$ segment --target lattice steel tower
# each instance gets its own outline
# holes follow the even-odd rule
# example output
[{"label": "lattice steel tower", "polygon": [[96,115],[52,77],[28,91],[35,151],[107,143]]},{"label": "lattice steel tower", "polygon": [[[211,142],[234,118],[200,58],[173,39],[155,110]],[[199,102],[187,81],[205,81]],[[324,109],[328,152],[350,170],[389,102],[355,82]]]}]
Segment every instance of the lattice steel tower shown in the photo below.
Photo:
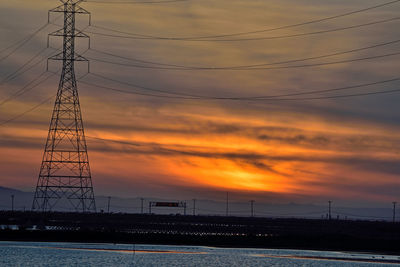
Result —
[{"label": "lattice steel tower", "polygon": [[82,37],[89,38],[87,35],[75,28],[75,18],[76,14],[91,14],[78,5],[83,0],[60,0],[63,4],[56,8],[49,11],[49,20],[51,12],[63,13],[64,19],[64,27],[48,35],[63,37],[63,51],[49,58],[52,60],[63,60],[63,68],[53,111],[51,119],[50,126],[34,197],[32,209],[36,211],[53,211],[57,204],[68,203],[75,211],[86,212],[95,212],[96,208],[86,143],[80,107],[76,80],[74,68],[75,61],[87,61],[85,58],[75,53],[75,37]]}]

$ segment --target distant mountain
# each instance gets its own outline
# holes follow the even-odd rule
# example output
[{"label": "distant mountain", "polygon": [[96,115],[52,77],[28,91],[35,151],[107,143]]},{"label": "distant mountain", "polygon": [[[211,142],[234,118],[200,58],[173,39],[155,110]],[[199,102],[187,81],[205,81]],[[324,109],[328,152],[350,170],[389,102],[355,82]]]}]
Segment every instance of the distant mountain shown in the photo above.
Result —
[{"label": "distant mountain", "polygon": [[7,209],[11,209],[12,203],[11,197],[13,194],[14,198],[14,209],[16,209],[21,210],[30,208],[30,206],[32,202],[32,193],[30,192],[26,192],[11,188],[0,186],[0,209],[4,210]]},{"label": "distant mountain", "polygon": [[16,193],[14,194],[24,193],[24,192],[19,190],[5,187],[1,186],[0,187],[0,194],[12,194]]}]

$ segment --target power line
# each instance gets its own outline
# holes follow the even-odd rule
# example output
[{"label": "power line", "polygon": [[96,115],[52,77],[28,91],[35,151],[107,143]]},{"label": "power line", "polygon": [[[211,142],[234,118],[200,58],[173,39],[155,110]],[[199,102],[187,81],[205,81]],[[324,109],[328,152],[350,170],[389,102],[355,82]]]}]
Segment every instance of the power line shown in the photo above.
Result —
[{"label": "power line", "polygon": [[323,93],[330,92],[347,90],[352,89],[361,88],[375,85],[388,83],[398,81],[400,80],[400,77],[396,78],[390,79],[384,80],[368,83],[361,84],[349,86],[335,88],[319,90],[315,90],[303,92],[284,94],[279,95],[267,96],[253,97],[253,99],[275,98],[280,97],[286,97],[295,96],[306,95]]},{"label": "power line", "polygon": [[274,62],[268,63],[263,63],[248,65],[229,66],[219,67],[205,67],[189,66],[174,64],[169,64],[158,62],[150,61],[118,55],[108,52],[92,48],[90,50],[100,54],[102,54],[130,61],[148,64],[180,68],[191,69],[208,69],[212,70],[227,69],[237,69],[258,67],[265,66],[269,66],[300,62],[319,59],[336,56],[358,52],[380,47],[386,46],[398,43],[400,42],[400,39],[382,43],[353,49],[349,50],[316,56],[309,57],[297,59],[290,59],[283,61]]},{"label": "power line", "polygon": [[200,98],[206,97],[206,96],[191,94],[181,93],[158,89],[147,87],[139,85],[121,81],[111,78],[106,77],[102,75],[93,73],[90,73],[90,75],[101,78],[105,80],[111,81],[117,83],[122,84],[127,86],[145,90],[148,91],[152,91],[162,93],[187,97]]},{"label": "power line", "polygon": [[283,39],[290,38],[301,37],[306,36],[323,34],[354,29],[371,26],[386,23],[392,22],[400,19],[400,17],[393,17],[395,18],[390,18],[388,19],[371,22],[359,24],[331,29],[318,31],[309,32],[294,34],[280,35],[276,36],[258,37],[249,38],[227,39],[205,39],[202,41],[224,42],[250,41],[265,40]]},{"label": "power line", "polygon": [[0,127],[5,125],[6,124],[16,120],[25,115],[35,110],[49,101],[55,97],[55,95],[53,95],[38,104],[29,109],[24,112],[21,113],[7,120],[0,123]]},{"label": "power line", "polygon": [[281,101],[292,100],[315,100],[330,99],[347,98],[351,97],[368,96],[373,95],[388,94],[393,93],[400,92],[400,89],[392,89],[394,90],[380,91],[371,92],[363,93],[349,94],[345,95],[327,96],[318,97],[300,98],[296,98],[280,99],[276,99]]},{"label": "power line", "polygon": [[[60,73],[58,72],[50,72],[51,74],[41,81],[36,84],[32,86],[31,85],[40,79],[44,74],[48,72],[49,71],[44,71],[38,76],[32,80],[27,84],[9,97],[5,99],[0,102],[0,106],[1,106],[13,99],[20,96],[33,89],[45,82],[54,75]],[[42,62],[44,60],[41,60],[35,64],[31,66],[27,69],[19,74],[14,76],[9,79],[8,80],[14,79],[20,75],[28,71],[34,67],[36,67],[38,63]],[[46,48],[32,58],[32,59],[37,57],[47,49],[48,48]],[[81,77],[78,80],[83,78],[88,74],[86,74]],[[8,79],[6,79],[1,82],[0,81],[0,85],[4,82]],[[24,66],[25,66],[29,63],[25,63]],[[82,53],[83,55],[86,51]]]},{"label": "power line", "polygon": [[56,73],[50,73],[50,75],[46,77],[42,80],[35,84],[34,83],[36,82],[43,76],[48,72],[46,71],[43,72],[23,87],[9,97],[5,99],[3,99],[0,103],[0,107],[13,99],[14,99],[35,88],[46,81],[54,75]]},{"label": "power line", "polygon": [[[0,126],[2,126],[15,120],[35,110],[46,103],[54,97],[56,96],[54,95],[53,95],[48,98],[44,100],[44,101],[33,107],[7,120],[0,123]],[[51,75],[49,76],[44,80],[37,84],[33,87],[28,90],[30,90],[44,82],[53,75],[55,75],[59,73],[57,72],[51,72]],[[76,80],[78,80],[83,78],[88,74],[86,74],[81,77]],[[47,72],[42,73],[43,74]]]},{"label": "power line", "polygon": [[[340,64],[355,62],[369,60],[382,58],[396,56],[400,55],[400,52],[392,52],[394,53],[389,53],[381,55],[364,57],[360,58],[344,60],[335,61],[319,63],[286,66],[268,67],[241,68],[223,68],[217,69],[218,70],[243,71],[256,70],[272,70],[283,69],[302,68],[324,66]],[[116,62],[111,61],[103,59],[94,58],[89,56],[88,59],[98,62],[115,65],[127,67],[147,69],[168,70],[183,71],[216,70],[216,69],[212,68],[198,68],[194,69],[188,68],[162,67],[164,66],[149,66],[133,64]]]},{"label": "power line", "polygon": [[370,218],[383,219],[392,218],[389,216],[379,216],[363,215],[354,214],[342,212],[334,212],[337,214],[341,215],[357,217],[364,218]]},{"label": "power line", "polygon": [[[394,4],[400,2],[400,0],[394,0],[396,1],[391,1],[381,4],[353,11],[340,14],[319,19],[304,22],[293,24],[272,28],[261,30],[242,32],[234,33],[230,34],[210,35],[206,36],[186,37],[182,38],[176,37],[172,37],[170,38],[183,39],[203,39],[216,38],[229,37],[245,35],[258,33],[275,31],[285,29],[298,27],[316,23],[332,20],[339,18],[348,16],[368,11],[386,6]],[[125,33],[126,34],[130,34],[143,37],[156,38],[166,38],[164,37],[138,34],[134,33]],[[100,26],[93,26],[101,29],[113,31],[121,33],[124,33],[124,32]]]},{"label": "power line", "polygon": [[193,97],[173,96],[164,95],[160,95],[145,93],[136,92],[119,89],[114,88],[101,85],[95,84],[89,82],[81,81],[81,83],[91,86],[96,87],[102,88],[108,90],[114,91],[127,94],[132,94],[144,96],[155,97],[163,98],[178,99],[184,99],[188,100],[193,99],[193,100],[198,99],[203,99],[199,97],[197,98]]},{"label": "power line", "polygon": [[201,95],[181,93],[168,90],[164,90],[146,87],[126,82],[121,81],[98,74],[90,73],[90,75],[104,79],[110,81],[124,85],[140,89],[152,91],[159,92],[172,95],[176,95],[186,97],[191,97],[195,99],[199,98],[206,99],[232,100],[260,100],[274,98],[295,96],[308,95],[339,91],[361,88],[393,82],[400,80],[400,77],[396,77],[391,79],[377,81],[373,82],[347,86],[318,90],[302,91],[302,92],[283,94],[268,95],[260,96],[251,96],[229,97],[213,97]]},{"label": "power line", "polygon": [[190,1],[188,0],[173,0],[155,1],[106,1],[88,0],[83,1],[86,3],[109,4],[161,4],[168,3],[183,2]]},{"label": "power line", "polygon": [[310,215],[321,214],[325,212],[326,211],[314,211],[298,213],[278,213],[268,212],[264,212],[260,211],[262,212],[257,212],[257,213],[266,215],[281,216],[299,216]]},{"label": "power line", "polygon": [[[258,213],[258,214],[274,216],[280,216],[284,217],[289,216],[301,216],[310,215],[321,214],[325,212],[323,211],[314,211],[298,213],[281,213],[267,212],[261,211],[256,213]],[[198,208],[198,210],[202,211],[211,212],[215,213],[224,214],[224,211],[222,210],[215,210],[202,208]],[[242,214],[248,213],[248,210],[232,210],[231,213],[244,213]]]},{"label": "power line", "polygon": [[201,98],[177,96],[160,95],[136,92],[119,89],[114,88],[102,85],[100,85],[88,82],[81,81],[81,83],[91,86],[108,90],[129,94],[153,97],[174,99],[189,100],[223,100],[246,101],[253,101],[257,100],[268,101],[289,101],[312,100],[332,99],[339,98],[346,98],[353,97],[374,95],[387,94],[391,93],[400,92],[400,89],[396,89],[384,91],[376,91],[372,92],[360,93],[341,95],[327,96],[315,97],[293,98],[282,98],[260,99],[250,99],[228,98],[221,98],[215,97]]},{"label": "power line", "polygon": [[[178,41],[183,41],[206,42],[227,42],[248,41],[267,40],[282,39],[299,37],[329,33],[347,30],[370,26],[385,23],[392,22],[400,19],[400,17],[395,17],[388,19],[365,23],[348,26],[325,30],[315,31],[303,33],[292,34],[272,36],[262,37],[243,38],[229,39],[215,39],[202,37],[194,38],[195,37],[188,38],[168,37],[164,37],[156,36],[148,37],[138,36],[138,34],[118,31],[116,30],[106,29],[114,32],[120,32],[129,36],[102,33],[90,31],[86,30],[85,32],[97,35],[108,37],[125,39],[148,40],[155,40]],[[92,26],[90,26],[96,28],[100,28],[107,29],[104,27]]]},{"label": "power line", "polygon": [[10,49],[15,46],[17,46],[9,52],[9,53],[4,56],[0,58],[0,62],[6,59],[14,53],[28,42],[41,31],[47,27],[50,23],[48,22],[42,26],[35,31],[33,33],[19,41],[6,48],[1,51],[0,52],[1,53],[2,53]]},{"label": "power line", "polygon": [[44,48],[32,57],[19,68],[10,74],[1,81],[0,80],[0,85],[1,85],[8,81],[12,80],[21,75],[25,73],[34,67],[36,67],[38,63],[39,63],[44,60],[41,60],[37,62],[25,70],[21,72],[20,71],[22,70],[28,65],[45,52],[48,48]]},{"label": "power line", "polygon": [[142,146],[141,144],[129,142],[127,141],[118,140],[106,139],[98,137],[90,136],[85,136],[88,138],[100,141],[103,141],[108,142],[106,141],[122,144],[136,146]]},{"label": "power line", "polygon": [[49,23],[46,23],[40,27],[34,32],[28,36],[27,36],[20,40],[1,50],[0,49],[0,54],[8,50],[22,42],[29,38],[33,38],[36,34],[45,28]]}]

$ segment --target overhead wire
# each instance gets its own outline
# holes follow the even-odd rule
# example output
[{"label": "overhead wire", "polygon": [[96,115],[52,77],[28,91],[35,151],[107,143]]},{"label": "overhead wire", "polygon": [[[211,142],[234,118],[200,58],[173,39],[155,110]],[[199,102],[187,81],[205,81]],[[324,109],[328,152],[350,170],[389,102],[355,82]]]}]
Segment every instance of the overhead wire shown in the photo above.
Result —
[{"label": "overhead wire", "polygon": [[[400,1],[393,1],[367,8],[339,15],[329,17],[318,20],[311,21],[298,24],[289,25],[277,28],[270,29],[261,31],[269,31],[281,29],[291,27],[295,27],[312,23],[315,23],[352,14],[358,13],[395,3]],[[290,66],[278,67],[281,68],[305,67],[312,66],[318,66],[330,64],[336,64],[356,61],[383,57],[396,55],[399,53],[392,53],[390,54],[350,60],[331,62],[314,64],[306,65],[294,66]],[[362,25],[368,25],[385,22],[393,20],[399,19],[399,17],[382,21],[374,22],[367,23]],[[24,42],[28,41],[38,32],[48,24],[46,24],[40,28],[30,36],[24,40]],[[123,65],[127,66],[127,64],[124,64],[95,59],[97,61],[113,64]],[[148,66],[128,65],[131,66],[138,67],[149,68]],[[192,95],[186,95],[188,96],[197,98],[202,96]],[[211,37],[224,37],[229,35],[224,35],[215,36],[215,35]],[[251,32],[241,33],[239,34],[243,34],[256,33],[256,31]],[[255,69],[250,66],[241,66],[246,68]],[[366,48],[361,48],[356,50],[370,49],[370,47]],[[334,53],[336,54],[325,55],[323,56],[332,56],[339,53]],[[271,63],[274,64],[284,64],[281,62],[277,63]],[[385,44],[373,46],[374,47],[380,46],[382,45],[387,45]],[[176,66],[181,69],[184,66]],[[309,59],[320,58],[318,57],[313,57]],[[237,69],[237,67],[233,67],[232,69]],[[350,53],[350,51],[346,52],[341,53]],[[208,38],[211,36],[208,36],[203,38]],[[391,43],[398,42],[396,41],[390,42]],[[152,61],[148,63],[154,64]],[[91,1],[94,2],[101,2],[99,1]],[[145,89],[150,89],[148,88],[141,87]],[[204,37],[195,37],[198,38],[202,38]],[[166,63],[161,65],[167,65]],[[258,65],[264,65],[263,63]],[[139,87],[136,84],[135,87]],[[156,90],[162,92],[164,91],[158,90]],[[172,94],[169,91],[168,94]],[[309,60],[307,59],[301,59],[304,60]],[[198,68],[201,69],[206,69],[204,68]],[[217,69],[215,68],[209,68],[212,69]],[[233,36],[231,34],[228,36]],[[148,37],[153,37],[152,35]],[[298,95],[299,93],[295,94]],[[151,68],[155,67],[150,67]]]},{"label": "overhead wire", "polygon": [[[52,95],[48,98],[47,98],[38,104],[27,110],[9,119],[2,122],[0,122],[0,127],[4,126],[4,125],[14,121],[35,110],[42,106],[50,100],[56,96],[56,94],[54,95]],[[49,72],[51,73],[50,77],[59,73],[60,72]],[[88,74],[86,74],[77,79],[77,81],[85,77]],[[46,79],[40,82],[40,84],[46,81],[49,77],[46,78]],[[38,83],[35,87],[39,85]]]},{"label": "overhead wire", "polygon": [[[275,99],[263,99],[266,100],[275,100],[279,101],[292,100],[309,100],[324,99],[339,98],[350,97],[361,96],[381,94],[391,93],[400,91],[400,89],[392,89],[394,90],[382,91],[372,92],[353,94],[344,95],[328,96],[317,97],[305,98],[297,98]],[[80,81],[81,83],[97,87],[114,91],[138,95],[147,96],[180,99],[203,99],[201,98],[175,97],[171,96],[167,96],[147,94],[140,93],[129,91],[122,90],[100,85],[90,83],[82,81]],[[8,120],[1,123],[0,122],[0,126],[15,120],[32,111],[36,109],[48,101],[50,99],[46,99],[45,101],[34,107]],[[213,99],[220,100],[252,100],[250,99],[239,99],[231,98],[233,99],[226,98],[222,99],[216,98],[207,98],[208,101]],[[105,141],[108,139],[104,139],[95,137],[89,137],[91,138]],[[85,74],[81,79],[88,74]],[[51,74],[56,74],[55,72]],[[127,142],[122,142],[125,144]],[[39,82],[43,83],[44,81]],[[137,145],[139,144],[134,144]]]},{"label": "overhead wire", "polygon": [[14,47],[10,52],[0,58],[0,62],[6,59],[12,55],[18,50],[31,40],[41,31],[45,29],[48,25],[52,24],[56,21],[61,17],[61,15],[57,17],[52,21],[50,21],[50,20],[44,24],[32,33],[26,37],[20,40],[1,50],[0,49],[0,54]]},{"label": "overhead wire", "polygon": [[[268,215],[273,216],[280,216],[284,217],[291,216],[300,216],[309,215],[322,214],[326,212],[324,211],[315,211],[311,212],[291,213],[279,213],[271,212],[257,211],[256,214]],[[216,210],[201,208],[196,208],[196,210],[201,211],[212,212],[218,214],[225,214],[225,211],[221,210]],[[249,210],[230,210],[229,213],[249,213]]]},{"label": "overhead wire", "polygon": [[283,217],[292,216],[300,216],[309,215],[322,214],[326,212],[323,210],[320,211],[314,211],[298,213],[278,213],[270,212],[258,211],[255,213],[260,214],[266,215],[281,216],[285,216]]},{"label": "overhead wire", "polygon": [[[390,54],[347,60],[314,64],[294,66],[282,66],[277,68],[288,68],[305,67],[326,65],[343,63],[384,57],[397,55],[400,53],[390,53]],[[302,100],[311,99],[322,99],[329,98],[346,97],[364,95],[387,93],[393,92],[397,92],[399,90],[392,90],[388,91],[371,92],[359,94],[353,94],[337,96],[326,96],[315,98],[302,98]],[[31,39],[39,32],[49,24],[47,23],[25,39],[23,39],[18,45],[12,52],[12,53]],[[167,69],[165,68],[133,65],[131,64],[125,64],[107,61],[98,59],[93,59],[100,62],[137,67],[148,68]],[[205,98],[204,96],[193,95],[187,94],[180,94],[184,96],[185,99],[194,99]],[[354,50],[363,50],[375,47],[386,45],[392,43],[398,42],[398,40],[395,41],[364,48],[356,49]],[[145,94],[134,92],[135,94],[139,94],[147,96],[160,97],[166,97],[170,98],[170,96],[163,96],[157,95]],[[328,56],[332,56],[339,53],[335,53],[333,54],[316,57],[311,57],[308,59],[301,59],[306,60],[318,58]],[[12,97],[19,96],[21,91],[25,90],[27,87],[26,85],[25,87],[13,95]],[[206,98],[209,99],[221,99],[240,100],[239,98]],[[162,93],[173,94],[173,93],[155,89],[151,89]],[[44,74],[42,73],[41,75],[29,83],[28,86],[33,83]],[[263,99],[256,96],[255,98],[243,98],[243,100],[258,99]],[[247,69],[258,69],[251,66],[241,66]],[[24,67],[37,57],[42,51],[23,66]],[[149,90],[150,88],[133,85],[142,89]],[[9,101],[12,98],[9,98],[0,103],[1,105]],[[373,23],[379,23],[383,22],[382,20],[378,22],[372,22],[363,25],[370,25]],[[298,93],[294,94],[290,94],[285,96],[300,95],[304,93]],[[183,66],[176,65],[173,67],[178,67],[179,69],[183,69]],[[355,51],[353,50],[342,52],[343,53],[349,53]],[[384,21],[384,22],[392,20],[399,19],[400,18],[394,18]],[[399,1],[394,1],[384,4],[385,5],[392,3]],[[277,63],[270,63],[273,64],[283,64],[283,62],[279,62]],[[124,90],[116,89],[116,91],[125,92]],[[262,69],[276,69],[274,68],[259,68]],[[155,64],[154,62],[143,62],[148,63]],[[234,67],[230,69],[238,69],[238,67]],[[6,78],[12,77],[14,75],[10,75]],[[198,69],[208,69],[206,68],[195,68]],[[309,94],[311,92],[307,92],[304,94]],[[158,64],[161,65],[169,65],[167,64]],[[184,68],[187,69],[195,69],[193,68]],[[265,64],[257,64],[260,66]],[[379,6],[374,6],[375,9]],[[169,69],[176,69],[174,68],[166,68]],[[215,68],[207,68],[210,69],[217,69]],[[331,91],[329,90],[321,90],[324,91]],[[14,46],[10,46],[8,49]],[[314,94],[317,91],[313,91]],[[181,99],[183,97],[178,97]],[[227,69],[226,67],[223,69]],[[46,80],[49,78],[48,76]]]},{"label": "overhead wire", "polygon": [[202,71],[217,70],[241,71],[260,70],[275,70],[284,69],[303,68],[312,67],[325,66],[355,62],[376,59],[388,57],[396,56],[400,55],[400,52],[394,52],[380,55],[364,57],[360,58],[335,61],[319,63],[308,64],[298,65],[280,66],[272,67],[263,67],[241,68],[222,68],[218,69],[210,68],[181,68],[162,66],[150,66],[134,64],[117,62],[112,61],[104,59],[101,59],[93,57],[86,57],[93,61],[109,64],[121,66],[134,68],[149,69],[163,70],[186,71],[197,71],[204,70]]},{"label": "overhead wire", "polygon": [[364,215],[360,215],[348,213],[342,212],[335,212],[337,211],[333,212],[339,215],[350,216],[354,217],[367,218],[384,219],[388,219],[392,217],[390,216],[378,216]]},{"label": "overhead wire", "polygon": [[349,50],[316,56],[306,57],[307,58],[291,59],[287,60],[268,63],[263,63],[247,65],[228,66],[218,67],[206,67],[190,66],[175,64],[170,64],[159,62],[150,61],[124,56],[119,55],[97,49],[91,48],[90,47],[89,51],[93,51],[97,53],[122,59],[130,61],[148,64],[180,68],[191,69],[210,69],[214,70],[223,69],[236,69],[257,67],[279,65],[319,59],[354,53],[376,48],[390,45],[400,43],[400,39],[382,43],[363,47],[351,49]]},{"label": "overhead wire", "polygon": [[48,98],[47,98],[43,101],[29,109],[7,120],[2,122],[0,122],[0,127],[4,126],[4,125],[16,120],[33,111],[37,109],[52,99],[56,95],[53,95]]},{"label": "overhead wire", "polygon": [[114,88],[102,85],[95,84],[85,81],[80,81],[80,83],[95,87],[98,87],[104,89],[118,92],[122,93],[139,95],[143,96],[158,97],[162,98],[181,99],[203,99],[199,97],[198,98],[194,97],[175,96],[161,95],[160,95],[145,93],[129,91],[121,89]]},{"label": "overhead wire", "polygon": [[[351,89],[355,89],[388,83],[400,81],[400,77],[396,77],[389,79],[372,82],[340,87],[331,88],[327,89],[319,90],[303,91],[294,93],[280,94],[271,95],[255,96],[226,97],[217,97],[217,99],[222,100],[252,100],[250,99],[258,100],[274,98],[295,96],[315,94],[347,90]],[[192,94],[182,93],[169,90],[165,90],[152,88],[130,83],[107,77],[106,76],[94,73],[89,73],[89,75],[101,78],[102,79],[117,83],[131,87],[150,91],[159,92],[166,94],[197,98],[201,98],[208,99],[210,96]]]},{"label": "overhead wire", "polygon": [[0,51],[0,54],[14,47],[11,51],[4,56],[0,57],[0,62],[6,59],[27,43],[32,39],[41,31],[47,27],[50,23],[48,22],[42,26],[38,28],[38,29],[28,36],[19,41],[4,49]]},{"label": "overhead wire", "polygon": [[312,100],[332,99],[339,98],[345,98],[363,96],[374,95],[387,94],[391,93],[400,92],[400,89],[395,89],[383,91],[377,91],[362,93],[356,93],[343,95],[325,96],[315,97],[293,98],[269,98],[257,99],[247,98],[249,99],[241,98],[230,98],[210,97],[204,98],[206,97],[189,97],[181,96],[161,95],[145,93],[124,90],[97,84],[92,83],[84,81],[81,81],[81,83],[94,87],[100,88],[127,94],[131,94],[145,96],[161,98],[177,99],[190,100],[221,100],[244,101],[289,101]]},{"label": "overhead wire", "polygon": [[88,3],[107,4],[160,4],[169,3],[182,2],[186,2],[190,0],[173,0],[155,1],[105,1],[89,0],[85,0],[82,2]]},{"label": "overhead wire", "polygon": [[[180,37],[173,37],[171,38],[190,39],[203,39],[216,38],[229,37],[245,35],[259,33],[275,31],[303,26],[327,21],[356,14],[361,13],[372,10],[391,5],[400,2],[400,0],[396,0],[372,6],[365,8],[352,11],[336,15],[326,17],[318,19],[307,21],[299,23],[291,24],[278,27],[252,31],[241,32],[228,34],[212,35],[205,36],[185,37],[184,38]],[[156,38],[165,38],[158,36],[146,35],[134,33],[129,34],[145,37]],[[124,32],[108,28],[101,26],[96,26],[97,28],[101,28],[105,30],[113,31],[122,33]]]},{"label": "overhead wire", "polygon": [[2,106],[8,102],[20,96],[33,89],[37,87],[52,77],[56,73],[51,73],[46,77],[44,79],[40,80],[48,71],[45,71],[33,79],[20,89],[7,98],[0,101],[0,106]]},{"label": "overhead wire", "polygon": [[[48,80],[49,79],[54,75],[55,75],[61,72],[60,71],[56,72],[50,72],[46,70],[32,80],[31,81],[9,97],[5,99],[0,101],[0,106],[1,106],[10,101],[28,92],[37,87]],[[36,65],[44,60],[40,60],[40,61],[30,67],[16,76],[15,76],[10,79],[13,79],[19,75],[23,75],[22,74],[36,66],[38,66]],[[51,74],[45,78],[37,83],[38,84],[34,84],[36,82],[43,76],[48,72]],[[86,53],[88,51],[87,50],[82,53],[82,55]],[[85,74],[85,75],[79,78],[80,79],[81,79],[88,74]],[[57,50],[56,48],[49,47],[52,48],[50,49]],[[40,54],[38,54],[34,57],[36,57]],[[33,84],[35,85],[31,86]]]},{"label": "overhead wire", "polygon": [[85,135],[86,138],[89,138],[94,140],[103,141],[108,142],[106,141],[122,144],[136,146],[143,146],[140,144],[134,143],[126,141],[119,140],[107,139],[102,138],[88,135]]},{"label": "overhead wire", "polygon": [[188,97],[201,98],[206,96],[191,94],[174,92],[169,90],[165,90],[159,89],[143,86],[136,84],[131,83],[122,81],[104,76],[102,75],[91,72],[89,75],[101,78],[105,80],[106,80],[121,84],[131,87],[142,89],[148,91],[150,91],[162,93],[173,95],[183,96]]},{"label": "overhead wire", "polygon": [[15,70],[15,71],[11,73],[2,80],[0,81],[0,85],[1,85],[8,81],[12,80],[21,75],[25,73],[33,68],[37,66],[37,64],[44,60],[41,60],[39,61],[24,70],[23,69],[37,58],[43,54],[48,48],[41,49],[38,53],[33,56],[27,61],[19,68]]},{"label": "overhead wire", "polygon": [[265,99],[262,100],[267,100],[288,101],[310,100],[314,100],[333,99],[344,98],[357,97],[364,96],[377,95],[395,93],[400,92],[400,89],[391,89],[393,90],[379,91],[370,92],[362,93],[358,93],[342,95],[327,96],[315,97],[295,98],[285,98]]},{"label": "overhead wire", "polygon": [[[370,26],[385,23],[392,22],[400,19],[400,17],[391,18],[372,22],[371,22],[342,27],[332,29],[300,33],[283,35],[245,38],[227,39],[198,38],[188,38],[166,37],[161,37],[157,36],[149,37],[141,37],[136,34],[124,33],[125,35],[108,34],[106,33],[96,32],[88,30],[84,32],[88,33],[107,37],[124,39],[147,40],[155,40],[178,41],[205,42],[227,42],[250,41],[267,40],[282,39],[300,37],[314,35],[329,33],[347,30]],[[94,25],[90,26],[96,28],[94,27],[101,28]]]}]

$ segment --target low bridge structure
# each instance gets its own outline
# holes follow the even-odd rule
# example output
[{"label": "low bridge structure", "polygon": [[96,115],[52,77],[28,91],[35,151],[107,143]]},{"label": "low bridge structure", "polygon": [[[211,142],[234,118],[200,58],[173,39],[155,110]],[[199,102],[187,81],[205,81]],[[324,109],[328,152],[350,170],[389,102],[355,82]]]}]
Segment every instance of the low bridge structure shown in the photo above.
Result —
[{"label": "low bridge structure", "polygon": [[276,248],[323,249],[392,252],[396,253],[400,252],[400,223],[394,223],[379,221],[320,220],[306,219],[287,219],[248,217],[198,216],[139,214],[107,213],[74,213],[52,212],[45,213],[31,212],[17,212],[5,211],[0,213],[0,240],[58,241],[93,242],[167,244],[250,247]]}]

